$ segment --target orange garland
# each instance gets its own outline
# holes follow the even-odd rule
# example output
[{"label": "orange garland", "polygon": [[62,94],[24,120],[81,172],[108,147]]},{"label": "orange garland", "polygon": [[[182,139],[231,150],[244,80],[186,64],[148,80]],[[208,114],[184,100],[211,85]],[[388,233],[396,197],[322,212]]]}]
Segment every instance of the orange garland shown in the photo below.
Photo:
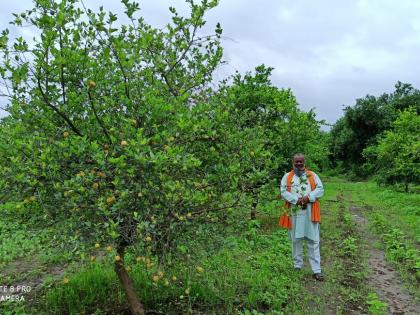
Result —
[{"label": "orange garland", "polygon": [[[288,214],[286,209],[291,208],[291,204],[286,200],[285,203],[282,214],[279,218],[278,224],[282,227],[288,229],[292,229],[292,221],[289,214]],[[317,199],[312,205],[311,218],[312,222],[321,222],[320,207],[320,203]],[[316,187],[315,179],[313,173],[305,168],[309,181],[311,188],[312,192]],[[295,174],[293,169],[288,175],[287,180],[287,191],[290,192],[291,190],[291,181]]]}]

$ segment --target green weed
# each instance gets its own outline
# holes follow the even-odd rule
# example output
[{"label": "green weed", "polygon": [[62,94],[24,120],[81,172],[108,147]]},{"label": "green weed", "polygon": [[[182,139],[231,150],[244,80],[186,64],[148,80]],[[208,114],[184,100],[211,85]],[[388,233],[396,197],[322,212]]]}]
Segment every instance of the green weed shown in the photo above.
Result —
[{"label": "green weed", "polygon": [[375,293],[369,293],[367,302],[369,306],[369,313],[372,315],[382,315],[386,313],[387,305],[387,303],[380,301],[378,295]]}]

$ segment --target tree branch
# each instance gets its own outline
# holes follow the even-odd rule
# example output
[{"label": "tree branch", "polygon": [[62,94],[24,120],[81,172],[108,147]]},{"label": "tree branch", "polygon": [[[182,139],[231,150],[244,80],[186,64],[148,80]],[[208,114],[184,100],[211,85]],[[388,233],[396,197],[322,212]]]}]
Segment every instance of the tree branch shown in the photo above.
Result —
[{"label": "tree branch", "polygon": [[187,46],[179,58],[169,69],[166,73],[168,74],[169,73],[184,59],[187,53],[190,49],[194,41],[194,39],[198,26],[196,25],[194,25],[193,32],[189,42]]},{"label": "tree branch", "polygon": [[45,103],[45,104],[49,107],[63,119],[68,125],[78,136],[83,137],[82,133],[80,132],[69,118],[55,106],[51,104],[47,96],[44,92],[41,85],[40,79],[37,75],[37,80],[38,88]]},{"label": "tree branch", "polygon": [[[173,96],[177,97],[179,94],[179,92],[174,89],[169,81],[169,79],[164,71],[157,69],[158,72],[164,80],[169,89],[169,91]],[[149,47],[147,47],[148,52],[153,56],[155,56],[155,52]]]},{"label": "tree branch", "polygon": [[[64,67],[62,61],[60,64],[60,77],[62,92],[63,104],[66,104],[66,95],[65,91],[64,74]],[[59,31],[59,37],[60,55],[62,59],[63,57],[62,52],[63,48],[62,37],[62,30],[60,26]]]},{"label": "tree branch", "polygon": [[105,126],[101,120],[100,119],[94,106],[93,99],[90,91],[88,89],[88,94],[89,102],[90,104],[96,119],[98,122],[100,126],[104,132],[110,144],[111,143],[112,145],[112,141],[109,135]]}]

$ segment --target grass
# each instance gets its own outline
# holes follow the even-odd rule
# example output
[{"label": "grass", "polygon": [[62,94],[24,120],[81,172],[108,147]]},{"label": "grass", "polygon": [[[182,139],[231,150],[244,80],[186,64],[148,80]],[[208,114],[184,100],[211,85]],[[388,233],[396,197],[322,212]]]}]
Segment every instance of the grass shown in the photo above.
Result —
[{"label": "grass", "polygon": [[[367,275],[366,256],[362,244],[363,240],[354,226],[354,222],[348,211],[348,204],[341,202],[337,202],[337,196],[342,195],[342,185],[340,181],[324,179],[325,195],[321,204],[321,214],[322,218],[321,229],[321,261],[326,280],[322,285],[316,284],[308,284],[307,276],[303,278],[302,287],[306,288],[304,295],[307,301],[297,310],[292,310],[287,313],[300,314],[323,314],[327,313],[344,314],[366,312],[368,307],[366,297],[369,290],[366,279]],[[313,300],[314,293],[319,299]]]},{"label": "grass", "polygon": [[0,220],[0,230],[2,231],[2,235],[7,235],[7,237],[2,238],[0,249],[0,265],[4,266],[9,263],[23,257],[34,254],[43,250],[43,244],[48,237],[47,232],[34,232],[28,229],[26,224],[13,222],[14,221],[6,221]]},{"label": "grass", "polygon": [[[147,257],[156,264],[152,266],[136,260],[136,249],[128,253],[125,263],[134,282],[136,290],[146,309],[155,313],[174,314],[323,314],[329,312],[340,314],[356,312],[379,314],[387,307],[368,286],[367,277],[366,255],[363,244],[364,240],[356,228],[348,207],[352,203],[363,206],[367,217],[377,232],[382,236],[384,247],[389,259],[412,268],[405,272],[415,276],[420,267],[415,246],[420,227],[412,222],[420,223],[418,214],[413,207],[420,202],[417,195],[400,193],[381,188],[370,182],[352,183],[336,178],[323,178],[326,191],[322,204],[321,246],[322,266],[327,280],[323,283],[314,282],[308,267],[300,273],[293,272],[291,258],[291,245],[285,230],[278,228],[279,202],[273,201],[258,206],[257,220],[249,220],[249,209],[243,208],[229,214],[228,221],[202,225],[184,234],[178,246],[183,254],[169,257],[167,266],[159,266],[155,256]],[[91,254],[98,256],[94,262],[90,262],[87,254],[85,259],[78,258],[75,265],[68,267],[63,275],[44,279],[43,290],[37,293],[35,304],[0,304],[0,314],[128,314],[125,296],[113,268],[114,252],[94,252],[93,248]],[[68,260],[69,254],[60,255],[59,251],[64,249],[54,247],[54,240],[48,237],[54,229],[27,234],[25,223],[6,221],[0,215],[0,227],[5,229],[8,239],[0,244],[0,253],[8,253],[3,262],[3,270],[17,261],[29,256],[36,256],[42,263],[47,262],[51,265]],[[152,280],[159,272],[163,273],[157,281]],[[28,271],[21,278],[35,276]],[[276,195],[275,191],[268,191],[266,195]],[[16,281],[15,275],[8,281]],[[337,203],[337,196],[343,200]],[[400,257],[404,253],[409,256]]]},{"label": "grass", "polygon": [[420,243],[420,194],[408,193],[397,191],[384,187],[380,187],[372,182],[358,182],[354,183],[346,182],[341,182],[340,185],[347,201],[362,207],[363,211],[363,215],[369,220],[371,229],[378,236],[381,241],[381,247],[385,252],[387,260],[391,262],[399,272],[406,285],[412,293],[418,298],[420,298],[420,257],[419,253]]},{"label": "grass", "polygon": [[389,188],[377,186],[375,182],[356,182],[354,183],[342,181],[341,186],[346,194],[351,196],[353,202],[375,213],[381,213],[385,215],[389,224],[404,231],[405,234],[415,243],[420,244],[420,194],[400,192]]},{"label": "grass", "polygon": [[56,285],[51,289],[46,292],[40,309],[46,313],[55,314],[79,314],[85,312],[95,312],[97,303],[101,305],[104,311],[111,309],[118,310],[119,306],[123,305],[124,298],[123,293],[118,285],[118,280],[115,273],[110,265],[105,265],[93,263],[85,267],[79,272],[73,275],[67,275],[62,279],[68,279],[67,283],[62,282]]},{"label": "grass", "polygon": [[[245,312],[257,313],[272,310],[272,314],[288,305],[300,291],[300,276],[292,272],[290,254],[290,245],[286,231],[277,228],[277,203],[272,203],[260,208],[259,220],[248,221],[248,209],[237,212],[231,221],[237,223],[227,228],[224,223],[205,225],[183,236],[184,241],[180,246],[185,254],[173,258],[165,270],[156,264],[148,268],[143,262],[137,262],[135,252],[128,253],[125,264],[130,267],[130,275],[134,281],[137,292],[146,309],[159,311],[168,314],[176,314],[192,312],[196,314],[229,314]],[[43,275],[43,289],[37,293],[32,304],[1,303],[0,310],[1,314],[111,314],[128,312],[125,297],[113,269],[113,259],[115,252],[98,254],[95,262],[90,262],[88,256],[73,266],[68,266],[64,274],[57,277]],[[1,243],[0,250],[11,252],[4,264],[9,267],[8,274],[13,274],[12,267],[18,262],[33,257],[37,263],[18,277],[23,280],[41,276],[41,269],[45,262],[52,264],[67,260],[68,253],[60,248],[55,248],[51,233],[54,229],[37,233],[25,234],[27,226],[21,222],[10,224],[0,221],[3,226],[8,226],[9,241]],[[166,274],[155,283],[152,277],[160,271]],[[19,279],[15,275],[9,279],[10,285]],[[22,244],[24,251],[14,247],[16,244]],[[197,267],[203,268],[203,272],[198,272]],[[50,257],[43,260],[39,257]],[[177,279],[172,281],[174,274]],[[67,278],[68,283],[62,282]]]},{"label": "grass", "polygon": [[[261,225],[254,222],[243,235],[227,238],[224,246],[210,256],[200,244],[186,244],[194,254],[185,259],[179,258],[171,267],[161,271],[158,267],[146,268],[144,264],[136,262],[134,255],[129,255],[125,264],[131,267],[130,274],[134,281],[140,299],[145,305],[146,309],[158,310],[167,314],[175,314],[186,313],[193,309],[195,313],[210,312],[232,314],[245,310],[254,311],[264,311],[272,309],[282,309],[287,305],[291,297],[299,292],[299,275],[292,272],[290,257],[290,246],[285,232],[279,229],[263,235]],[[105,312],[110,309],[124,311],[125,300],[113,269],[111,256],[100,263],[90,263],[76,274],[68,276],[69,282],[58,284],[46,292],[43,308],[53,314],[79,314],[83,312],[94,312],[100,305],[100,310]],[[156,283],[151,279],[160,271],[164,272],[164,276]],[[198,272],[197,267],[203,268],[204,272]],[[177,277],[176,281],[171,280],[173,275]]]}]

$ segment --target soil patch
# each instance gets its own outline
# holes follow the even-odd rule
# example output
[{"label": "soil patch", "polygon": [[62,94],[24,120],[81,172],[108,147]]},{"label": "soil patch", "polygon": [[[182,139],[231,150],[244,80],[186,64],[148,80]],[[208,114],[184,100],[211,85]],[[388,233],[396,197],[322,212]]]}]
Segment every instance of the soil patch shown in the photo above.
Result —
[{"label": "soil patch", "polygon": [[387,303],[389,314],[420,314],[420,304],[416,303],[414,297],[410,295],[408,291],[403,286],[402,280],[394,268],[387,262],[383,251],[375,248],[375,244],[380,240],[368,230],[368,220],[363,215],[361,209],[353,205],[352,204],[349,209],[353,216],[361,235],[363,235],[365,239],[366,252],[368,253],[368,263],[370,271],[368,279],[370,284],[375,290],[381,300]]},{"label": "soil patch", "polygon": [[[2,272],[3,277],[10,274],[15,275],[16,280],[13,280],[9,283],[0,283],[0,285],[4,286],[0,292],[0,299],[4,299],[8,296],[13,295],[18,295],[23,297],[26,303],[31,304],[35,302],[35,299],[47,277],[52,277],[54,281],[56,281],[61,278],[64,273],[66,266],[64,265],[59,265],[53,266],[43,265],[36,259],[25,258],[27,259],[18,260],[11,262]],[[37,271],[36,274],[31,274],[31,271]]]}]

